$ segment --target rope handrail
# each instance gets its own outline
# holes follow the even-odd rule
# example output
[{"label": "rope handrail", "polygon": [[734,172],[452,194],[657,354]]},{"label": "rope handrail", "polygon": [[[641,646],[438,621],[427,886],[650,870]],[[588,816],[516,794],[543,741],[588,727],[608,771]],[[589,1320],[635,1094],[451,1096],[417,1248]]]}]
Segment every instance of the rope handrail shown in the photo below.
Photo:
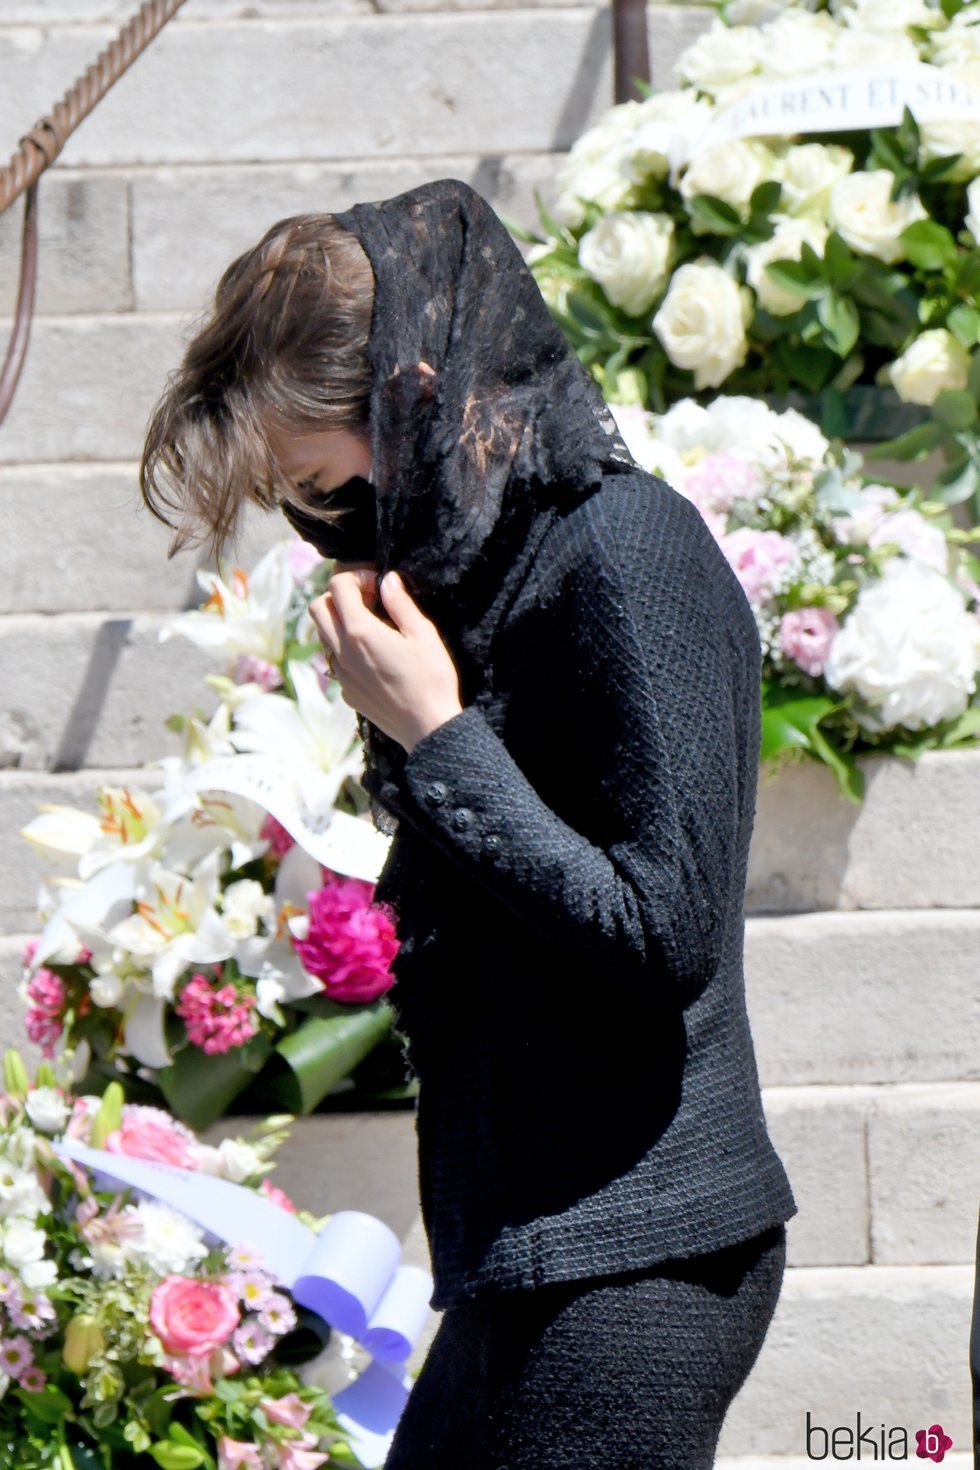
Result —
[{"label": "rope handrail", "polygon": [[13,330],[0,377],[0,424],[11,405],[26,357],[34,304],[37,269],[38,227],[37,193],[40,176],[55,160],[73,132],[187,0],[145,0],[138,11],[65,94],[59,103],[19,140],[20,147],[0,173],[0,213],[4,212],[22,193],[26,195],[21,247],[21,264]]}]

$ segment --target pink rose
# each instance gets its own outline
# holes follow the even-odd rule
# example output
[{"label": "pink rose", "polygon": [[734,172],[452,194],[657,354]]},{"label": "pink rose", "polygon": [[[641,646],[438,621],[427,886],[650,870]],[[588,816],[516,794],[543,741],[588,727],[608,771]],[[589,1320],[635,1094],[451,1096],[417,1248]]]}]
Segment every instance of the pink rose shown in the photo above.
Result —
[{"label": "pink rose", "polygon": [[839,627],[838,621],[834,613],[825,607],[813,606],[788,611],[781,619],[778,636],[780,648],[785,655],[796,662],[807,674],[817,678],[822,672],[823,666]]},{"label": "pink rose", "polygon": [[792,540],[775,531],[761,531],[748,527],[740,527],[722,538],[719,544],[738,578],[750,602],[758,603],[772,596],[780,585],[785,569],[798,559],[798,551]]},{"label": "pink rose", "polygon": [[168,1353],[195,1358],[209,1357],[213,1350],[224,1345],[239,1324],[240,1314],[237,1301],[231,1289],[222,1282],[200,1281],[178,1275],[169,1275],[155,1287],[151,1297],[150,1316],[151,1325]]},{"label": "pink rose", "polygon": [[189,1168],[196,1166],[191,1146],[195,1141],[193,1134],[161,1109],[128,1103],[123,1109],[121,1125],[106,1137],[105,1148],[112,1153]]},{"label": "pink rose", "polygon": [[700,507],[715,511],[728,511],[736,499],[757,501],[765,487],[759,470],[753,465],[729,453],[716,452],[706,456],[688,472],[684,486],[684,493]]}]

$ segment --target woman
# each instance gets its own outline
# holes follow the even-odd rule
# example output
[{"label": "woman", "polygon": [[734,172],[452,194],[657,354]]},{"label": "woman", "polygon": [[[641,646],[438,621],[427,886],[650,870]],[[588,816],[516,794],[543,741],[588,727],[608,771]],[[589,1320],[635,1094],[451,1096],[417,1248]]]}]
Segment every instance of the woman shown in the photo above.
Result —
[{"label": "woman", "polygon": [[195,338],[151,425],[140,478],[148,504],[168,480],[187,526],[202,521],[220,542],[247,497],[281,509],[338,566],[311,610],[345,699],[357,710],[376,822],[394,837],[375,895],[396,907],[400,945],[390,997],[416,1074],[420,1193],[435,1282],[431,1305],[445,1314],[396,1431],[386,1470],[614,1470],[711,1466],[724,1414],[757,1357],[782,1287],[786,1222],[798,1208],[766,1128],[743,994],[743,901],[758,774],[760,649],[754,619],[739,583],[694,505],[634,464],[593,381],[567,344],[512,240],[486,202],[462,181],[447,178],[343,213],[283,220],[224,273],[211,319]]}]

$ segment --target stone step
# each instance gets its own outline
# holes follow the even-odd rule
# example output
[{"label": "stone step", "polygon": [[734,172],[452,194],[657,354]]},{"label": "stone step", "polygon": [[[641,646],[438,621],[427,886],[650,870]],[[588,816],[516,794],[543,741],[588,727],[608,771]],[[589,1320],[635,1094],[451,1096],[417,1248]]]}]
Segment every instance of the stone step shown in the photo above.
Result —
[{"label": "stone step", "polygon": [[[63,165],[221,161],[388,157],[482,150],[527,151],[563,150],[609,106],[612,96],[612,36],[610,7],[522,8],[488,12],[321,16],[216,20],[191,16],[166,27],[65,145]],[[43,114],[116,34],[116,25],[103,24],[0,29],[0,135],[15,140]],[[673,59],[710,18],[694,7],[651,6],[653,74],[657,87],[670,85]],[[288,78],[288,87],[256,85],[256,78]],[[377,77],[385,78],[384,106],[378,107]],[[181,104],[173,106],[178,84]]]}]

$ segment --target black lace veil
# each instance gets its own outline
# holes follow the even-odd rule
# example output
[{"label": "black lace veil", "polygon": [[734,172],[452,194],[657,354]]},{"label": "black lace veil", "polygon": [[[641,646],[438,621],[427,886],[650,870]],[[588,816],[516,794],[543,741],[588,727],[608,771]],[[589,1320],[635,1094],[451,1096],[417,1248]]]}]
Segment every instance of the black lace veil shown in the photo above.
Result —
[{"label": "black lace veil", "polygon": [[[434,621],[457,665],[463,704],[486,699],[490,688],[493,631],[547,526],[564,504],[593,492],[607,472],[636,468],[601,392],[557,325],[514,241],[487,201],[464,181],[445,177],[380,201],[359,203],[333,217],[360,241],[374,271],[375,291],[368,353],[371,370],[370,433],[377,500],[377,570],[397,569],[424,613]],[[365,749],[365,779],[376,826],[391,834],[398,820],[384,806],[385,787],[405,755],[402,747],[359,714],[358,725]],[[432,377],[419,372],[420,360],[434,370]]]}]

